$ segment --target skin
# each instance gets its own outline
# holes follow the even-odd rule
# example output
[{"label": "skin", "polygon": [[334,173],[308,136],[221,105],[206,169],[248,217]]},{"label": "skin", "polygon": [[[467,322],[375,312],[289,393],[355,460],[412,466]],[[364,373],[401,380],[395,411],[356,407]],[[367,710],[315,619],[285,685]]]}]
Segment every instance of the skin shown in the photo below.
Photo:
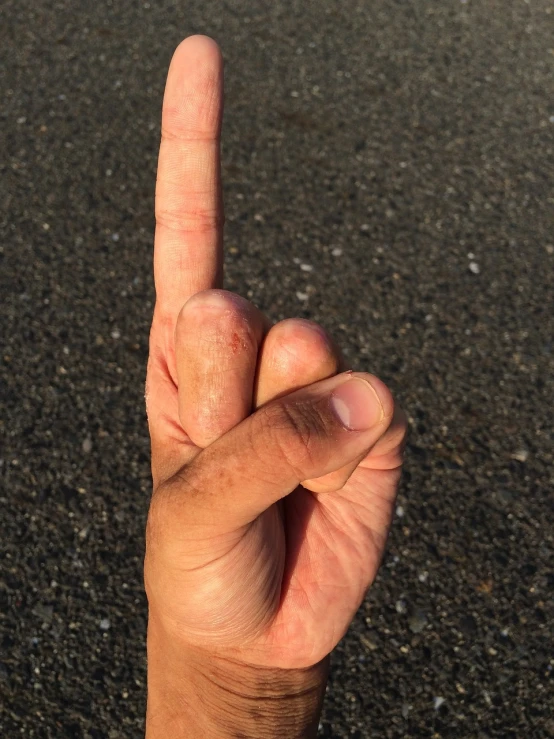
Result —
[{"label": "skin", "polygon": [[[273,324],[251,303],[222,289],[223,216],[219,151],[223,89],[222,57],[215,41],[195,35],[180,44],[171,62],[164,99],[157,187],[154,267],[156,294],[146,386],[154,488],[146,535],[145,584],[149,603],[147,739],[162,737],[315,737],[328,668],[328,655],[346,631],[379,567],[390,525],[402,459],[406,422],[385,385],[372,375],[346,372],[339,351],[321,326],[296,318]],[[352,430],[341,423],[332,403],[348,385],[368,400],[364,430]]]}]

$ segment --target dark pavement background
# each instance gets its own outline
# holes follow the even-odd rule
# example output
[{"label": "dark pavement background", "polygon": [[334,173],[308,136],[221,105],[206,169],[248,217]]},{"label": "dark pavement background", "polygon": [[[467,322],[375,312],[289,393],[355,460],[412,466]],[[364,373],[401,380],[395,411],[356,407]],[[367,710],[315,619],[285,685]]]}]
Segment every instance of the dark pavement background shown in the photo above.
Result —
[{"label": "dark pavement background", "polygon": [[153,200],[162,91],[172,50],[183,37],[197,31],[216,37],[226,58],[226,110],[223,141],[228,287],[248,296],[275,320],[298,314],[318,320],[336,336],[354,367],[375,372],[388,382],[410,415],[411,434],[399,505],[384,566],[348,634],[336,650],[321,730],[322,737],[554,737],[552,371],[554,224],[554,7],[551,0],[471,0],[264,2],[4,0],[0,28],[2,62],[1,369],[1,572],[0,737],[139,737],[143,729],[145,686],[144,638],[146,614],[142,583],[143,532],[150,490],[148,441],[143,406],[143,386],[153,295],[151,272]]}]

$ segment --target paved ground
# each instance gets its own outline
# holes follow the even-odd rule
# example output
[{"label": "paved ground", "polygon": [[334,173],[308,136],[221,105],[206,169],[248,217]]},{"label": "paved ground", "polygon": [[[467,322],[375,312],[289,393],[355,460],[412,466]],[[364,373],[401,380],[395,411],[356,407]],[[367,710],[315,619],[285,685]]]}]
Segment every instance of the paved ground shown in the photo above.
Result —
[{"label": "paved ground", "polygon": [[550,0],[275,1],[267,2],[4,0],[1,33],[3,92],[2,98],[1,347],[1,573],[0,736],[5,737],[138,737],[143,727],[145,602],[140,581],[144,524],[150,486],[142,391],[153,295],[151,275],[152,209],[161,98],[167,65],[176,42],[192,32],[208,33],[221,43],[227,64],[224,164],[229,286],[252,298],[275,319],[298,314],[319,320],[338,337],[355,367],[377,372],[393,387],[412,418],[409,454],[387,558],[378,580],[336,655],[320,734],[325,737],[452,737],[513,739],[554,736],[553,679],[554,564],[552,435],[554,208],[554,7]]}]

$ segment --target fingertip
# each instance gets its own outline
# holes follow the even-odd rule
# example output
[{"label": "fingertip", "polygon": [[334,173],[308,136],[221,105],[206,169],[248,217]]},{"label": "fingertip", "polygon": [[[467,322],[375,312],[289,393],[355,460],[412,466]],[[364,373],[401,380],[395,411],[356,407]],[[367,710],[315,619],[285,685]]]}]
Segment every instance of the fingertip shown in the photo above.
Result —
[{"label": "fingertip", "polygon": [[217,43],[209,37],[197,35],[184,39],[175,50],[169,67],[164,96],[162,120],[162,131],[168,138],[178,138],[215,140],[219,136],[221,123],[223,94],[223,61],[221,51]]},{"label": "fingertip", "polygon": [[176,48],[172,59],[179,58],[185,54],[188,58],[201,58],[213,61],[222,61],[222,56],[221,49],[215,40],[207,35],[199,34],[194,34],[182,40]]},{"label": "fingertip", "polygon": [[309,320],[298,318],[284,320],[274,326],[269,333],[266,340],[267,361],[273,372],[283,377],[293,377],[306,375],[312,369],[317,368],[317,379],[324,379],[324,375],[329,376],[337,371],[340,359],[331,339],[325,330],[317,324]]}]

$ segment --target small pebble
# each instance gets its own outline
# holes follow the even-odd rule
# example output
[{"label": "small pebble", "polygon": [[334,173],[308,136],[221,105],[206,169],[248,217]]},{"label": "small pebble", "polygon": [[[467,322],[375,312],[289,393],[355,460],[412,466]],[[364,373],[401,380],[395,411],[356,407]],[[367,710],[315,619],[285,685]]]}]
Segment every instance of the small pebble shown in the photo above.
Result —
[{"label": "small pebble", "polygon": [[92,441],[90,437],[88,437],[83,440],[82,445],[82,451],[87,454],[91,452],[92,448]]},{"label": "small pebble", "polygon": [[435,710],[437,710],[445,703],[445,699],[440,696],[438,696],[433,698],[433,706]]},{"label": "small pebble", "polygon": [[404,509],[402,505],[398,505],[396,508],[396,515],[398,518],[402,518],[403,517],[405,513]]},{"label": "small pebble", "polygon": [[119,330],[115,329],[111,332],[111,337],[116,340],[120,338],[121,336],[121,334]]},{"label": "small pebble", "polygon": [[307,301],[309,297],[308,294],[300,291],[297,291],[296,293],[296,297],[301,301]]},{"label": "small pebble", "polygon": [[410,631],[415,634],[421,633],[427,624],[427,617],[425,613],[421,611],[416,611],[413,616],[409,620],[409,625]]},{"label": "small pebble", "polygon": [[478,274],[480,273],[480,269],[479,265],[475,262],[474,263],[473,261],[469,263],[469,270],[474,274]]},{"label": "small pebble", "polygon": [[313,266],[308,264],[302,263],[300,266],[301,270],[305,272],[312,272],[313,270]]},{"label": "small pebble", "polygon": [[402,599],[400,599],[396,602],[395,607],[397,613],[402,614],[406,613],[406,602]]},{"label": "small pebble", "polygon": [[110,620],[107,618],[105,618],[100,621],[99,626],[102,631],[106,631],[110,629],[111,623],[110,625]]},{"label": "small pebble", "polygon": [[511,458],[524,464],[527,460],[529,455],[528,451],[521,449],[522,450],[518,450],[511,455]]},{"label": "small pebble", "polygon": [[333,248],[331,254],[336,257],[341,256],[343,252],[344,251],[340,248],[337,247]]}]

